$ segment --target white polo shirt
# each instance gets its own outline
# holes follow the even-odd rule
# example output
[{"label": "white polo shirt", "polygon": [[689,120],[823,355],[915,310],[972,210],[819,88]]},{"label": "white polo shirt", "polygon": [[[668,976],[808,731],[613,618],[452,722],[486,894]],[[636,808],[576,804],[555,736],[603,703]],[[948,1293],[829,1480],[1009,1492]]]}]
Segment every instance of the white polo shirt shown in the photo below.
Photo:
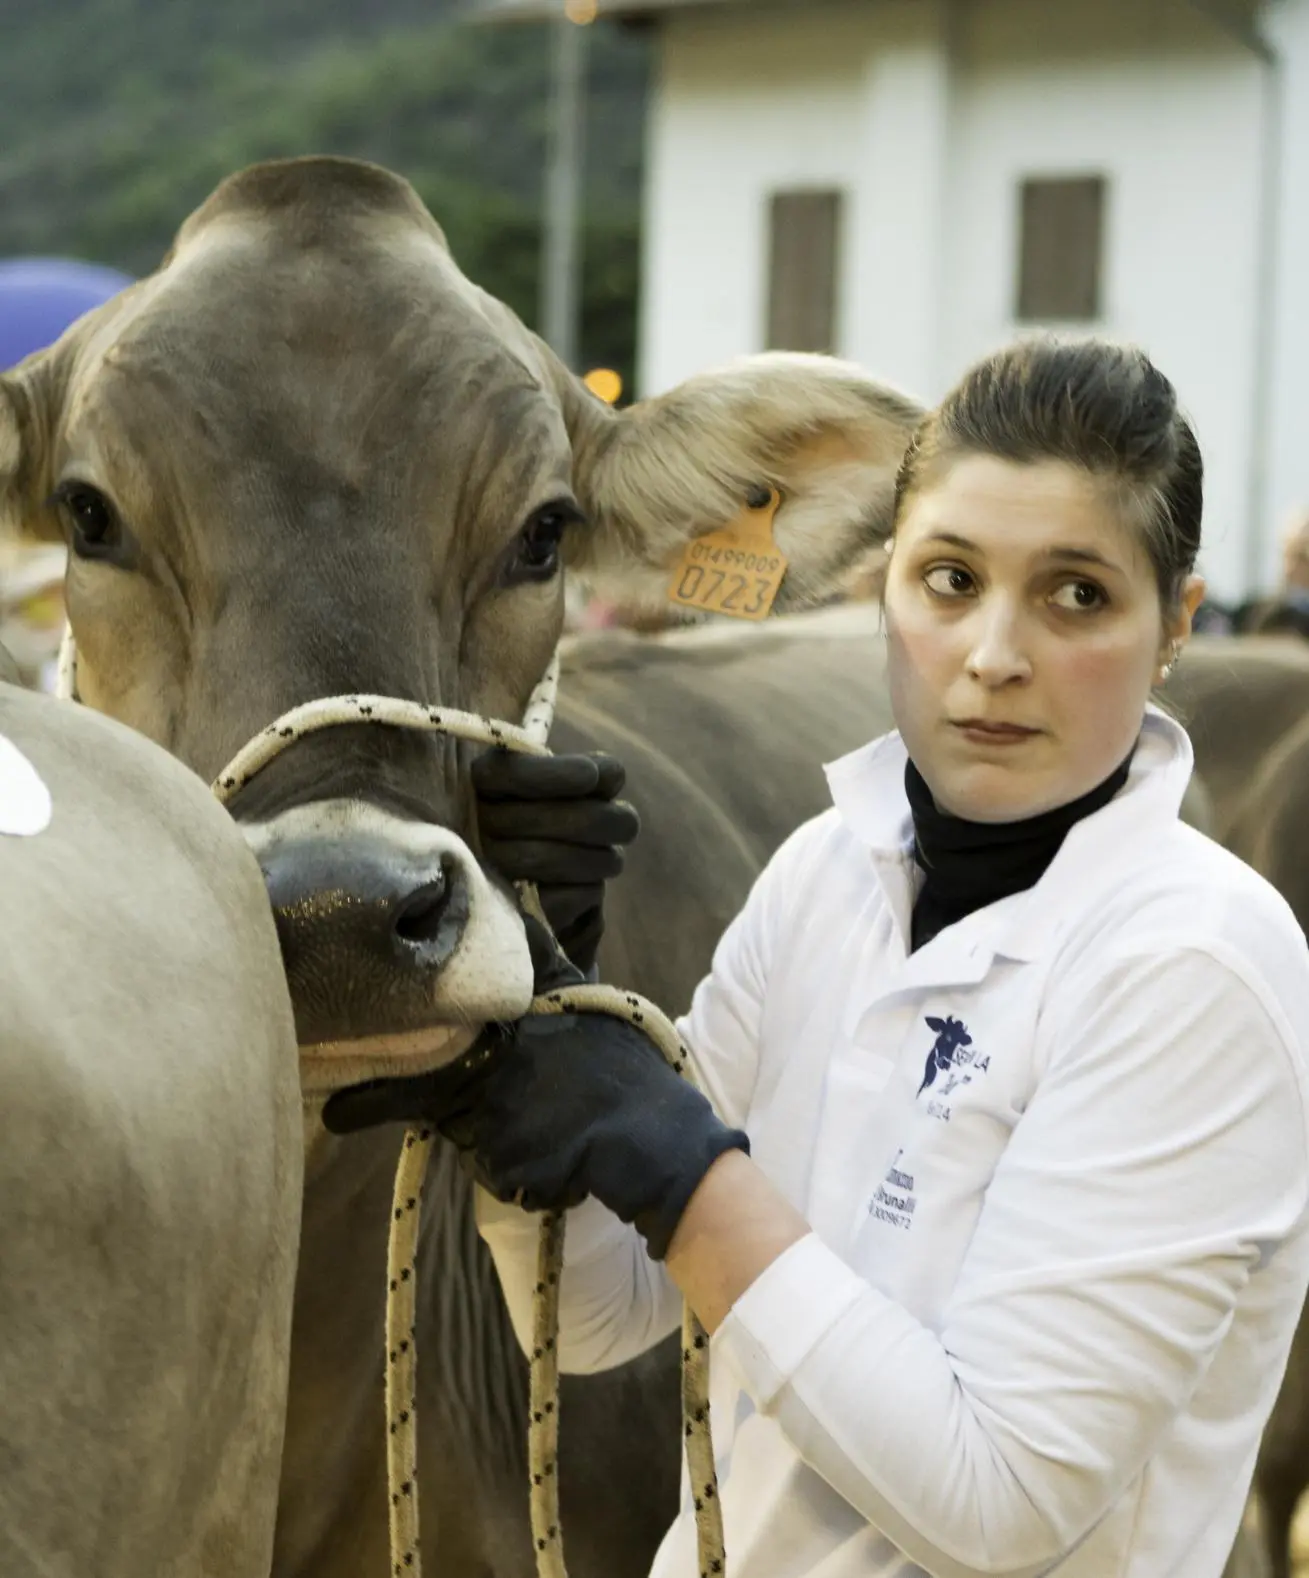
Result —
[{"label": "white polo shirt", "polygon": [[[1288,906],[1256,873],[1177,819],[1193,758],[1183,730],[1151,710],[1125,790],[1075,827],[1037,887],[975,913],[907,954],[915,875],[901,740],[891,734],[828,769],[835,809],[800,829],[774,858],[722,942],[681,1028],[719,1112],[750,1133],[754,1160],[813,1226],[740,1299],[713,1342],[713,1421],[732,1578],[949,1578],[1056,1573],[1065,1578],[1218,1578],[1237,1531],[1257,1452],[1309,1281],[1309,950]],[[571,1216],[562,1304],[564,1367],[591,1371],[625,1361],[676,1326],[680,1298],[632,1232],[591,1201]],[[529,1335],[535,1222],[482,1197],[478,1213],[520,1335]],[[655,1562],[655,1578],[695,1578],[694,1523],[686,1501]]]}]

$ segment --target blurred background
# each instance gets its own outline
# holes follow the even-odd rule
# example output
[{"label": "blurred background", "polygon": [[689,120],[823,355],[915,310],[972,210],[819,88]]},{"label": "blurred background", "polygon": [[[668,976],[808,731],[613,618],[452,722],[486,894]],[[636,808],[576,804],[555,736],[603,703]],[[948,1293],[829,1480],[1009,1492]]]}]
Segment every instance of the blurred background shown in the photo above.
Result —
[{"label": "blurred background", "polygon": [[[460,26],[474,7],[451,0],[172,0],[0,0],[0,257],[61,255],[107,264],[137,276],[156,267],[182,219],[225,175],[259,159],[321,152],[353,155],[381,162],[411,179],[442,224],[465,271],[531,321],[536,320],[551,62],[547,27]],[[622,26],[597,27],[590,49],[585,111],[588,144],[582,259],[585,276],[580,342],[585,360],[616,364],[630,381],[633,363],[648,41]]]},{"label": "blurred background", "polygon": [[[375,159],[410,178],[444,227],[462,268],[542,332],[606,399],[629,400],[738,354],[772,347],[837,353],[931,401],[976,357],[1017,334],[1040,328],[1113,333],[1142,342],[1178,385],[1207,455],[1209,627],[1247,629],[1271,617],[1309,632],[1309,35],[1309,0],[313,0],[53,0],[0,0],[0,365],[52,331],[4,275],[66,259],[136,277],[157,265],[178,225],[224,175],[260,158],[328,151]],[[45,587],[23,592],[49,617]]]}]

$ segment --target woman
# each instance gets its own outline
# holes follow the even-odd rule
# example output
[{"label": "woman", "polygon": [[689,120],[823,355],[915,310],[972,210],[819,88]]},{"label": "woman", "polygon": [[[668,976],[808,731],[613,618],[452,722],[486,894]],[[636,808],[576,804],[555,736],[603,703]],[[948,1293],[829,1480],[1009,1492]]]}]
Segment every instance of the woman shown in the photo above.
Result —
[{"label": "woman", "polygon": [[[1309,1276],[1309,1135],[1305,1113],[1309,957],[1292,913],[1256,874],[1178,820],[1193,758],[1185,732],[1148,702],[1185,642],[1198,601],[1202,458],[1170,384],[1141,353],[1100,343],[1034,343],[1003,352],[973,369],[917,433],[900,474],[884,601],[896,732],[828,769],[834,808],[793,835],[758,881],[681,1026],[713,1108],[672,1075],[639,1032],[604,1017],[520,1021],[488,1056],[446,1076],[343,1097],[328,1120],[342,1129],[395,1116],[436,1121],[487,1185],[479,1220],[521,1335],[528,1333],[537,1234],[527,1209],[573,1206],[562,1300],[564,1365],[585,1371],[620,1363],[672,1330],[684,1295],[714,1336],[714,1416],[729,1557],[739,1578],[981,1573],[1217,1577],[1229,1551]],[[660,1578],[695,1572],[693,1516],[685,1505],[655,1561]],[[545,958],[543,985],[562,978],[558,959]]]}]

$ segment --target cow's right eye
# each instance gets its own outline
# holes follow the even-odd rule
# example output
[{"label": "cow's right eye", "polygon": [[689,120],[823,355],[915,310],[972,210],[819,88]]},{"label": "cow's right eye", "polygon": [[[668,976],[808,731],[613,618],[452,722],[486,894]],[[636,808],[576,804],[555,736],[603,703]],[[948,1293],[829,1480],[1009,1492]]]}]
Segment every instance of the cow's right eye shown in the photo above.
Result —
[{"label": "cow's right eye", "polygon": [[70,524],[72,549],[79,556],[85,558],[105,558],[113,555],[122,544],[122,527],[113,505],[98,489],[82,482],[69,482],[58,488],[56,498]]},{"label": "cow's right eye", "polygon": [[545,581],[554,577],[560,566],[561,544],[565,531],[583,518],[575,503],[565,500],[545,506],[536,512],[519,534],[507,572],[509,581]]}]

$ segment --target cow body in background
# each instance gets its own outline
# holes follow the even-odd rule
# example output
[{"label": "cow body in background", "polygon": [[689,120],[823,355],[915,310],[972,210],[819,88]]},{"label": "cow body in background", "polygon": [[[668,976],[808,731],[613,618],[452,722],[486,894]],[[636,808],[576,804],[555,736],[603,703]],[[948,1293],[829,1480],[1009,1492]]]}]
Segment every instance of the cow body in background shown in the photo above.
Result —
[{"label": "cow body in background", "polygon": [[292,1016],[259,870],[205,785],[157,748],[108,720],[0,682],[0,750],[18,750],[53,798],[48,827],[17,837],[3,801],[16,783],[12,755],[0,765],[0,1429],[0,1572],[10,1575],[79,1573],[108,1578],[266,1578],[271,1561],[285,1414],[302,1177],[300,1094]]}]

